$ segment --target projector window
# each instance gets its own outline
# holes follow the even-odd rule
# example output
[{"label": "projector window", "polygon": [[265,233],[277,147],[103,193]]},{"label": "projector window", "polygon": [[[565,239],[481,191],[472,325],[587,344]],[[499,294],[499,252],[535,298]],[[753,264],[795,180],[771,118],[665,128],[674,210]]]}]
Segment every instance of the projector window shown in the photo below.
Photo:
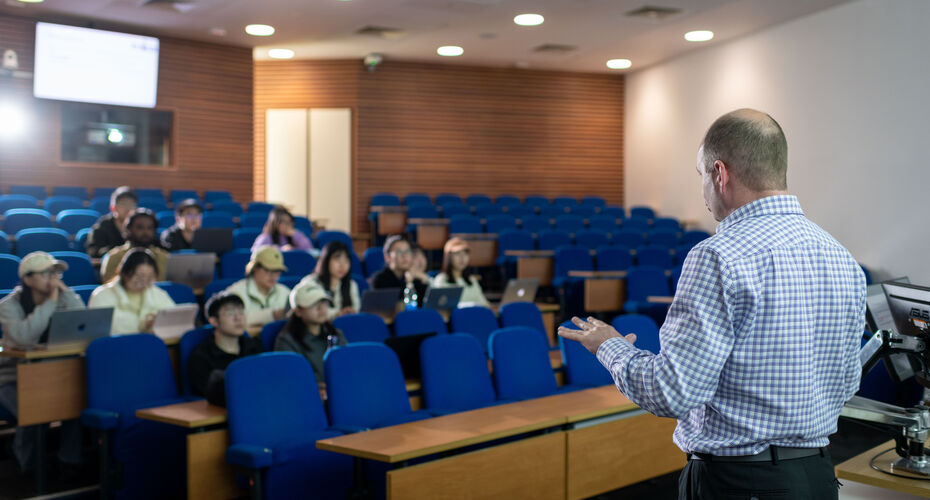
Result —
[{"label": "projector window", "polygon": [[65,163],[85,163],[160,166],[166,167],[171,165],[171,148],[174,116],[172,111],[142,109],[62,102],[62,142],[61,161]]}]

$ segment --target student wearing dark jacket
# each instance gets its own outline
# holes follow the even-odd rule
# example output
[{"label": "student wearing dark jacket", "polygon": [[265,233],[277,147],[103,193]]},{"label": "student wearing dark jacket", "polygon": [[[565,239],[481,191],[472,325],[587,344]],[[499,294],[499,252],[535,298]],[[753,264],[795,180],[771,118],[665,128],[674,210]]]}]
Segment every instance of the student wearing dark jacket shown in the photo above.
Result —
[{"label": "student wearing dark jacket", "polygon": [[187,366],[188,378],[193,394],[205,397],[211,404],[225,406],[225,369],[232,362],[243,357],[264,352],[259,338],[249,338],[245,333],[246,324],[244,304],[241,298],[234,294],[226,292],[222,292],[210,298],[205,307],[209,322],[215,329],[212,335],[194,349],[188,359]]},{"label": "student wearing dark jacket", "polygon": [[194,199],[187,199],[180,203],[175,208],[175,224],[162,232],[160,237],[162,246],[169,252],[176,252],[181,250],[192,249],[192,245],[195,231],[202,227],[203,207]]},{"label": "student wearing dark jacket", "polygon": [[110,250],[125,243],[123,230],[126,219],[135,211],[138,205],[138,196],[127,186],[121,186],[112,193],[110,204],[110,213],[101,216],[94,225],[89,233],[86,245],[87,252],[91,257],[98,258],[102,257]]},{"label": "student wearing dark jacket", "polygon": [[429,283],[429,278],[425,273],[425,269],[415,268],[414,263],[415,252],[409,242],[401,235],[393,235],[388,237],[383,248],[386,266],[370,278],[372,289],[381,289],[398,288],[402,290],[409,284],[413,284],[418,296],[418,304],[422,305]]},{"label": "student wearing dark jacket", "polygon": [[274,345],[274,351],[291,351],[303,356],[309,361],[319,384],[324,383],[324,356],[329,347],[348,344],[346,338],[327,318],[333,301],[324,289],[311,283],[297,286],[290,294],[291,317],[278,336]]}]

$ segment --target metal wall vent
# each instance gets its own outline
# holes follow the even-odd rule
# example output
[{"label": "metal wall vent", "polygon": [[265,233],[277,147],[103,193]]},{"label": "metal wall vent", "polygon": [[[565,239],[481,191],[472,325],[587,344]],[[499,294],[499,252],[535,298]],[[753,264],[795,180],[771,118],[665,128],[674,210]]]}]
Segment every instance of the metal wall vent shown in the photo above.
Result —
[{"label": "metal wall vent", "polygon": [[654,20],[662,20],[678,14],[683,10],[676,8],[666,7],[648,6],[649,5],[627,12],[624,16],[644,18]]},{"label": "metal wall vent", "polygon": [[359,35],[377,37],[385,39],[396,39],[405,36],[406,32],[402,29],[378,26],[370,26],[372,25],[358,29],[355,33]]},{"label": "metal wall vent", "polygon": [[557,54],[566,54],[577,50],[579,48],[577,46],[562,44],[554,44],[549,43],[541,45],[534,48],[533,51],[538,53]]}]

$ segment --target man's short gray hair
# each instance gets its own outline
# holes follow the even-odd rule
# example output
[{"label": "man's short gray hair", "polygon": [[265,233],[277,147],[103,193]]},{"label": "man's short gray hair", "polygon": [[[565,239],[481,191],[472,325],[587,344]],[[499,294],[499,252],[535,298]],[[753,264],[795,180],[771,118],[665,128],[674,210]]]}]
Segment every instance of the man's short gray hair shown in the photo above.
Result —
[{"label": "man's short gray hair", "polygon": [[741,183],[753,191],[787,190],[786,174],[787,170],[787,143],[782,128],[770,115],[751,109],[741,109],[726,114],[717,119],[709,128],[703,140],[703,155],[704,167],[708,172],[712,172],[714,161],[719,160],[726,164],[733,176]]}]

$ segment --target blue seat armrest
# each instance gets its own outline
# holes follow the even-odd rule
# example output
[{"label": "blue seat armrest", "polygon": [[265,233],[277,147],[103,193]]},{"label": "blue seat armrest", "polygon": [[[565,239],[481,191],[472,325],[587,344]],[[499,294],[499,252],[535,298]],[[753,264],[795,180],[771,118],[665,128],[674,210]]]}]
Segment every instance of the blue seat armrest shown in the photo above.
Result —
[{"label": "blue seat armrest", "polygon": [[227,460],[230,464],[251,469],[261,469],[271,466],[273,462],[272,450],[266,447],[254,445],[240,444],[236,444],[231,446],[227,449],[226,456]]},{"label": "blue seat armrest", "polygon": [[342,426],[332,426],[326,429],[329,430],[341,432],[344,434],[351,434],[365,431],[370,430],[369,428],[360,426],[344,425]]},{"label": "blue seat armrest", "polygon": [[82,424],[88,427],[99,430],[108,430],[116,428],[119,424],[119,413],[106,410],[89,408],[84,410],[81,415],[81,420]]}]

